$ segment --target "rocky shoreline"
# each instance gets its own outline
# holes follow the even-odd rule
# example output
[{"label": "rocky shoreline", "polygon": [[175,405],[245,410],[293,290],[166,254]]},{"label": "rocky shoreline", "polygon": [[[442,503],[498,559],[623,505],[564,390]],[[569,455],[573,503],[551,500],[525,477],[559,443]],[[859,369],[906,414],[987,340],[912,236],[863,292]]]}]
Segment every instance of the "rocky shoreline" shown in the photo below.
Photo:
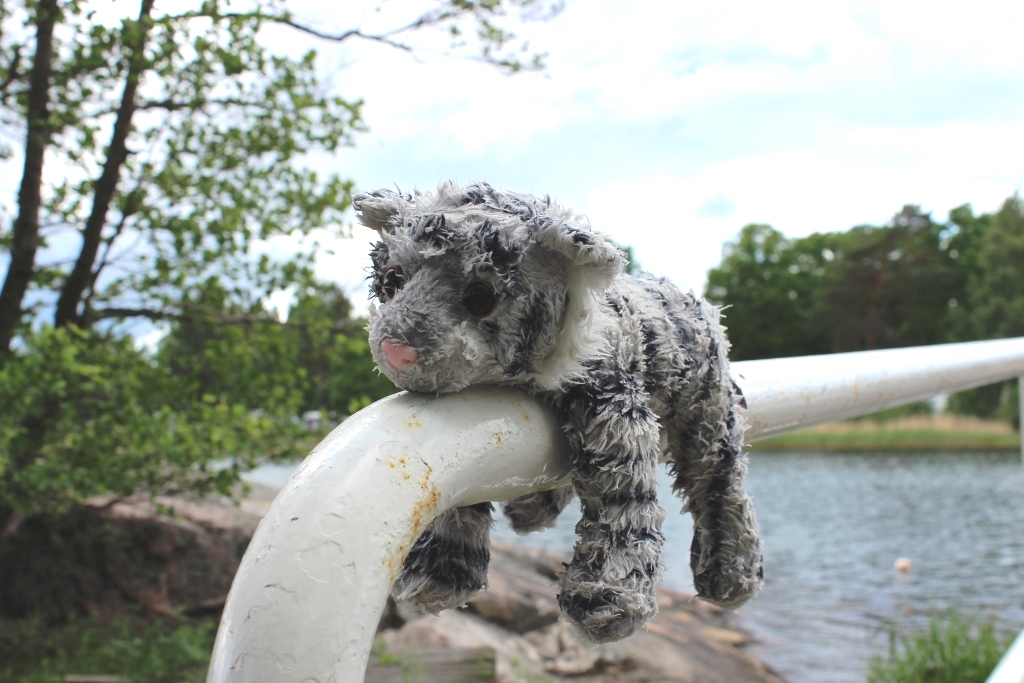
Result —
[{"label": "rocky shoreline", "polygon": [[465,609],[444,611],[438,616],[413,614],[403,606],[390,605],[377,640],[385,652],[414,654],[417,650],[491,648],[495,651],[497,680],[506,683],[532,681],[587,683],[738,683],[782,683],[782,678],[743,649],[751,637],[736,626],[733,614],[679,592],[663,588],[659,593],[659,614],[645,630],[619,643],[587,647],[559,616],[555,599],[557,575],[563,559],[534,549],[495,541],[493,545],[488,590],[470,601]]},{"label": "rocky shoreline", "polygon": [[[554,594],[562,559],[535,549],[494,542],[488,590],[470,601],[464,609],[443,611],[439,616],[414,614],[407,606],[389,603],[379,624],[374,657],[399,655],[413,659],[418,651],[493,649],[496,679],[505,683],[627,683],[784,683],[779,675],[743,649],[751,637],[735,624],[735,615],[678,592],[663,588],[659,595],[660,613],[644,631],[618,643],[588,648],[559,616]],[[219,614],[242,554],[275,492],[258,486],[240,507],[226,500],[138,499],[93,502],[56,521],[30,517],[8,531],[8,544],[19,561],[0,563],[0,618],[17,619],[32,613],[59,620],[76,614],[113,615],[139,607],[152,614],[198,616]]]}]

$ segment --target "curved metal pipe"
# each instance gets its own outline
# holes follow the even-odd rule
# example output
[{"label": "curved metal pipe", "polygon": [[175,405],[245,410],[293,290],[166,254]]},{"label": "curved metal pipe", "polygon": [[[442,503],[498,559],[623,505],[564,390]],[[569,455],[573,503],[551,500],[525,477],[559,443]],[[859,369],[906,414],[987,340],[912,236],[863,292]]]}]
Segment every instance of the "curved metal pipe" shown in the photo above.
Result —
[{"label": "curved metal pipe", "polygon": [[548,408],[519,391],[477,388],[437,397],[405,393],[379,401],[348,419],[318,445],[280,492],[256,532],[238,570],[223,613],[207,681],[251,681],[362,682],[375,631],[393,581],[413,542],[439,512],[453,507],[508,498],[549,487],[568,476],[569,464],[563,437]]},{"label": "curved metal pipe", "polygon": [[[316,447],[278,495],[253,538],[239,568],[225,606],[208,675],[208,682],[279,681],[354,683],[362,681],[375,630],[393,580],[412,543],[437,514],[451,507],[505,499],[556,485],[570,471],[566,444],[549,408],[517,389],[476,388],[439,397],[402,393],[376,403],[346,420]],[[732,373],[745,392],[752,439],[870,412],[934,395],[1024,375],[1024,339],[737,363]]]},{"label": "curved metal pipe", "polygon": [[943,394],[990,384],[1024,375],[1024,337],[997,340],[741,362],[731,364],[733,377],[744,391],[748,405],[748,440],[752,441],[828,422],[859,416]]}]

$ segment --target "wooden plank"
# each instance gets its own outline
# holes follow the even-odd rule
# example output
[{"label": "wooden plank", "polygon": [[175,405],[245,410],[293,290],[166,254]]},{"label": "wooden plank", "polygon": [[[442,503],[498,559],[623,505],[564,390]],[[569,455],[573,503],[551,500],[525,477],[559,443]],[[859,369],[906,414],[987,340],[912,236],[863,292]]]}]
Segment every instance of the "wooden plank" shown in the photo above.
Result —
[{"label": "wooden plank", "polygon": [[494,649],[489,648],[474,649],[444,649],[372,654],[365,678],[365,683],[486,683],[496,681]]}]

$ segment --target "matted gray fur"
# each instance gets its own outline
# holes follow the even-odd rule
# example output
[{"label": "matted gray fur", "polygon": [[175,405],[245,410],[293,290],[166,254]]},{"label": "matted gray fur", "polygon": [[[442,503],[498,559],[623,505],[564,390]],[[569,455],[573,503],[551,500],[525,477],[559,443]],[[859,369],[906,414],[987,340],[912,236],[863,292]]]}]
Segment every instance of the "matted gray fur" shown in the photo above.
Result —
[{"label": "matted gray fur", "polygon": [[[479,384],[524,386],[554,407],[572,450],[572,487],[534,493],[504,503],[501,510],[520,534],[550,526],[576,492],[581,511],[573,557],[561,577],[558,600],[564,616],[593,642],[626,638],[657,612],[655,592],[663,573],[661,525],[666,512],[657,499],[658,456],[667,453],[675,491],[694,520],[691,567],[698,596],[724,607],[736,607],[756,593],[762,583],[762,549],[752,503],[744,488],[743,424],[737,409],[743,398],[728,374],[728,344],[715,307],[661,278],[625,275],[621,250],[591,231],[586,220],[542,197],[499,191],[482,182],[463,187],[443,182],[435,193],[400,194],[386,189],[353,197],[360,221],[381,237],[372,250],[371,294],[381,305],[371,307],[369,342],[379,369],[401,388],[422,392],[450,392]],[[439,516],[413,546],[392,590],[395,597],[430,612],[460,606],[486,583],[492,506],[486,503],[451,510]]]}]

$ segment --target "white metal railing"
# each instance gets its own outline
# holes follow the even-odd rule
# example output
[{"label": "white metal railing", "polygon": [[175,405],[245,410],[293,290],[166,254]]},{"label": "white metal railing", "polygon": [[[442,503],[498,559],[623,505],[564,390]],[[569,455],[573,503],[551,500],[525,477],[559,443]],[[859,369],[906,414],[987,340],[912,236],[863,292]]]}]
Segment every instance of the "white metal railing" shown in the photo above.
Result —
[{"label": "white metal railing", "polygon": [[[346,420],[313,450],[276,498],[254,536],[238,570],[222,616],[207,681],[307,681],[347,683],[362,682],[375,631],[393,579],[417,535],[444,509],[481,502],[503,500],[564,482],[570,468],[563,437],[548,407],[524,393],[513,389],[477,388],[438,397],[407,393],[381,400]],[[1024,385],[1024,338],[973,343],[733,363],[733,375],[746,396],[750,441],[826,422],[861,415],[945,393],[1021,376]],[[1024,637],[1019,639],[988,683],[1023,683]]]},{"label": "white metal railing", "polygon": [[991,674],[985,683],[1024,683],[1024,630],[1022,630],[1015,639],[995,670]]}]

